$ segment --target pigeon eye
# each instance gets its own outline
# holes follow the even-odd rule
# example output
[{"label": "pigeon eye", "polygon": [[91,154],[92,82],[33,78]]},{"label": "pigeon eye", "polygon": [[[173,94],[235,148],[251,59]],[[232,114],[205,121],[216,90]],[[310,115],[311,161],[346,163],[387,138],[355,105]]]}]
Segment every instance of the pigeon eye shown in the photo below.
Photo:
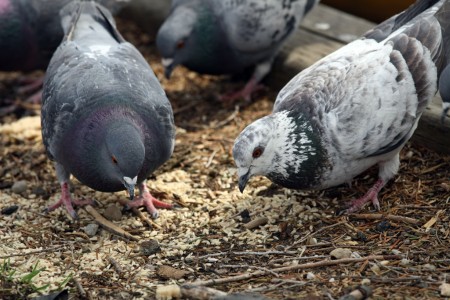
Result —
[{"label": "pigeon eye", "polygon": [[118,162],[115,156],[113,155],[111,158],[113,163],[115,164],[119,163]]},{"label": "pigeon eye", "polygon": [[264,149],[262,147],[259,147],[255,148],[252,154],[252,156],[253,158],[257,158],[261,156],[263,152]]},{"label": "pigeon eye", "polygon": [[176,46],[177,49],[182,49],[185,45],[185,41],[183,40],[179,40]]}]

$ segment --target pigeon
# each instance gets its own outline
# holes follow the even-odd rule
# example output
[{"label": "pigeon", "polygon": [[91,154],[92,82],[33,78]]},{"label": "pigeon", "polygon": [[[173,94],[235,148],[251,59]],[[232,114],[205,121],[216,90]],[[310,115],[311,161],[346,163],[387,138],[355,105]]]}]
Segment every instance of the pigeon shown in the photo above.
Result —
[{"label": "pigeon", "polygon": [[[72,205],[85,205],[92,201],[72,199],[69,188],[71,174],[75,176],[79,181],[93,189],[104,192],[113,192],[126,189],[132,201],[128,202],[127,207],[145,206],[152,217],[156,218],[158,214],[156,207],[171,208],[171,205],[157,200],[150,193],[146,185],[146,178],[170,157],[174,148],[175,129],[172,109],[164,91],[152,70],[138,50],[121,36],[109,11],[104,7],[93,1],[74,1],[61,10],[61,22],[65,33],[65,37],[50,61],[44,81],[41,121],[43,142],[49,158],[55,161],[56,174],[62,190],[60,200],[46,209],[50,212],[63,204],[72,218],[78,217]],[[140,189],[140,196],[133,200],[135,185]]]},{"label": "pigeon", "polygon": [[250,99],[252,92],[259,89],[258,84],[270,71],[274,58],[282,45],[298,26],[303,17],[317,4],[320,0],[242,0],[238,1],[226,0],[174,0],[172,4],[171,12],[159,30],[156,39],[157,47],[162,57],[166,77],[169,78],[175,66],[182,65],[198,73],[215,75],[224,74],[239,74],[250,68],[254,67],[253,75],[242,90],[223,97],[223,100]]},{"label": "pigeon", "polygon": [[439,75],[443,67],[443,46],[449,39],[450,5],[449,0],[434,1],[419,0],[403,12],[387,20],[358,39],[337,50],[296,75],[279,93],[275,102],[272,114],[257,120],[245,128],[237,138],[233,147],[233,156],[238,169],[239,187],[242,193],[252,175],[263,175],[275,183],[291,189],[323,189],[350,182],[353,178],[375,164],[379,166],[379,178],[364,196],[351,202],[345,213],[355,212],[371,201],[378,210],[380,206],[377,195],[387,181],[394,177],[399,168],[399,152],[412,135],[423,112],[436,92]]}]

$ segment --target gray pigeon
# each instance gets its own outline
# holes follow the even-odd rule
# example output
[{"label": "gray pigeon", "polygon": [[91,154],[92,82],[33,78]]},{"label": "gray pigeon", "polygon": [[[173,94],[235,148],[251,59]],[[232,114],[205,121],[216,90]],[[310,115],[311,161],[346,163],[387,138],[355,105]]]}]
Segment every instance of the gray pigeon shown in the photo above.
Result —
[{"label": "gray pigeon", "polygon": [[288,188],[303,189],[322,189],[349,182],[356,176],[375,164],[379,166],[379,179],[371,189],[361,198],[353,201],[346,212],[350,213],[361,209],[365,203],[372,201],[375,207],[380,208],[377,196],[382,187],[397,173],[399,166],[399,152],[412,135],[422,113],[436,92],[438,77],[443,65],[442,45],[449,39],[450,3],[444,0],[438,1],[419,0],[402,13],[377,26],[363,37],[337,50],[295,76],[279,93],[271,115],[262,118],[249,125],[236,139],[233,150],[233,155],[238,168],[239,188],[243,191],[249,179],[256,175],[264,175],[274,182]]},{"label": "gray pigeon", "polygon": [[69,180],[71,173],[84,184],[98,191],[109,192],[127,189],[132,200],[136,184],[139,188],[141,197],[128,203],[129,207],[145,206],[153,218],[158,216],[155,206],[168,208],[172,206],[159,201],[151,196],[145,183],[148,176],[172,155],[174,144],[174,125],[172,109],[163,89],[146,61],[134,46],[124,40],[116,28],[113,18],[107,9],[92,1],[76,1],[67,5],[61,12],[65,38],[54,54],[48,67],[44,83],[42,113],[42,137],[49,157],[55,162],[57,176],[62,189],[61,199],[55,204],[49,207],[48,212],[64,204],[71,217],[77,217],[71,204],[82,205],[89,202],[70,199]]},{"label": "gray pigeon", "polygon": [[274,58],[285,40],[293,33],[306,13],[310,11],[320,0],[242,0],[238,1],[228,0],[173,0],[170,14],[158,32],[156,42],[163,59],[166,77],[169,78],[174,67],[180,64],[196,72],[215,75],[222,74],[234,74],[241,73],[249,67],[254,67],[253,75],[246,85],[241,91],[225,97],[230,100],[240,98],[250,99],[251,93],[258,88],[258,84],[270,71]]}]

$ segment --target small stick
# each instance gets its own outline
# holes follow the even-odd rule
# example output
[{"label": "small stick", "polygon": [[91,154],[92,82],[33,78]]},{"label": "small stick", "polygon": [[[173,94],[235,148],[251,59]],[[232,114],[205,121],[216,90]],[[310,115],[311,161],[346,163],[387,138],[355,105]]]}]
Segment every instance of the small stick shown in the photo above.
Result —
[{"label": "small stick", "polygon": [[87,293],[84,289],[80,282],[74,277],[72,277],[72,281],[74,282],[76,288],[80,294],[82,299],[83,298],[91,299],[90,294]]},{"label": "small stick", "polygon": [[[335,260],[323,260],[318,262],[308,263],[276,268],[271,270],[271,272],[281,272],[301,270],[314,268],[327,266],[338,265],[342,264],[363,262],[367,260],[394,260],[401,259],[401,256],[395,255],[373,255],[359,258],[347,258]],[[250,273],[222,278],[193,282],[189,284],[196,285],[202,285],[207,286],[211,285],[220,284],[245,280],[255,277],[265,275],[270,272],[261,270]]]},{"label": "small stick", "polygon": [[99,213],[90,205],[88,205],[83,208],[92,216],[93,216],[95,221],[105,229],[110,232],[117,235],[133,241],[139,241],[139,239],[125,231],[124,230],[113,223],[106,219]]},{"label": "small stick", "polygon": [[[13,254],[8,255],[0,256],[0,259],[10,258],[11,257],[26,256],[34,254],[53,251],[66,247],[68,245],[59,245],[61,246],[57,246],[49,248],[39,250],[31,251],[23,253],[19,253]],[[74,243],[76,242],[71,242]],[[78,240],[77,242],[79,242]]]},{"label": "small stick", "polygon": [[263,225],[267,224],[269,220],[268,219],[267,217],[262,217],[255,219],[243,225],[246,229],[253,229]]},{"label": "small stick", "polygon": [[[308,234],[301,239],[295,242],[290,246],[285,249],[288,250],[292,248],[292,247],[301,243],[308,239],[311,236],[313,236],[324,230],[332,228],[346,223],[346,221],[342,221],[340,222],[326,226],[323,227],[312,233]],[[310,245],[313,246],[315,245]]]},{"label": "small stick", "polygon": [[108,255],[108,260],[111,265],[113,266],[114,270],[118,273],[119,277],[121,277],[123,273],[123,269],[122,267],[113,257],[109,256]]},{"label": "small stick", "polygon": [[[141,212],[138,208],[134,207],[130,209],[134,214],[140,218],[142,222],[146,223],[150,228],[154,228],[153,227],[159,230],[162,230],[162,227],[158,224],[153,221],[147,217],[146,217],[144,213]],[[128,200],[122,199],[120,199],[119,202],[121,205],[126,206],[128,202]]]},{"label": "small stick", "polygon": [[230,122],[235,119],[239,112],[239,105],[236,105],[235,108],[234,112],[224,120],[223,120],[219,122],[213,126],[209,127],[212,129],[217,129],[226,125]]},{"label": "small stick", "polygon": [[420,223],[420,221],[412,218],[394,215],[388,214],[389,215],[377,214],[353,214],[349,216],[352,218],[358,219],[375,220],[385,219],[393,221],[402,222],[410,224],[416,225]]}]

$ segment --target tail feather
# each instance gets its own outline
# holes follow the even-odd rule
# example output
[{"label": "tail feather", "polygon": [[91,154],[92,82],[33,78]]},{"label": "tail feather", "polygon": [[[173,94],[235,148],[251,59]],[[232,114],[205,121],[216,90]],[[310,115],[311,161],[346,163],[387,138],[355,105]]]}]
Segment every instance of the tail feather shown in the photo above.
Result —
[{"label": "tail feather", "polygon": [[364,36],[366,38],[374,39],[380,42],[385,39],[394,32],[406,24],[411,21],[422,13],[436,4],[443,0],[418,0],[404,11],[388,19],[372,29],[365,33]]},{"label": "tail feather", "polygon": [[76,30],[82,16],[87,15],[91,17],[94,22],[101,25],[119,43],[125,42],[125,40],[118,31],[113,17],[107,9],[95,1],[89,0],[78,0],[71,2],[61,9],[60,13],[62,24],[65,34],[64,41],[73,39]]}]

